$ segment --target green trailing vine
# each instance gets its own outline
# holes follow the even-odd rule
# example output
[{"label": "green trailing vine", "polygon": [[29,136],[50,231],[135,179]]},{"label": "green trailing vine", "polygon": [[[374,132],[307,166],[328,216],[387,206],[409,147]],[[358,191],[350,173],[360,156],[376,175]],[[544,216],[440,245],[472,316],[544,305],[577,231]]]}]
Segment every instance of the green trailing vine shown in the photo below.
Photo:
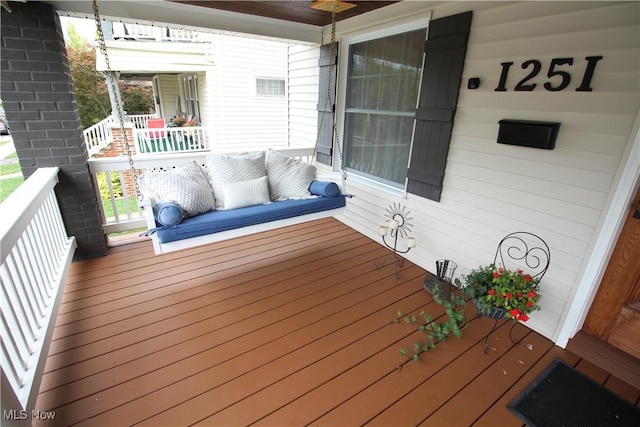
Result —
[{"label": "green trailing vine", "polygon": [[415,325],[417,329],[425,334],[425,339],[414,343],[412,349],[404,347],[400,349],[400,353],[405,359],[398,367],[400,370],[406,363],[419,360],[421,355],[435,348],[438,343],[445,341],[448,337],[453,335],[457,338],[461,338],[463,330],[467,323],[465,311],[465,298],[460,292],[451,293],[450,299],[446,300],[440,300],[434,297],[434,300],[443,307],[445,312],[443,317],[447,320],[441,321],[434,320],[431,315],[422,310],[419,314],[405,315],[399,310],[393,323],[405,323]]}]

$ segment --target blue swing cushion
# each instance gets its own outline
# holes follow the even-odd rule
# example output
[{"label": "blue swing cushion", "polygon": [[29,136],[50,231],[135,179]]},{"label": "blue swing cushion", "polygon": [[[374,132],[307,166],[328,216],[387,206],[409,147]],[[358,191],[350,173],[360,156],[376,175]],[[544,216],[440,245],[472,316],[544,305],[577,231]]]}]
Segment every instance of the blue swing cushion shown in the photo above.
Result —
[{"label": "blue swing cushion", "polygon": [[[155,230],[160,243],[165,243],[243,227],[322,211],[334,209],[345,206],[345,196],[341,194],[337,184],[330,182],[320,182],[314,181],[309,188],[311,194],[318,197],[296,200],[286,200],[228,210],[215,210],[189,218],[185,218],[179,225],[171,227],[160,227]],[[156,222],[160,224],[156,215]]]},{"label": "blue swing cushion", "polygon": [[325,197],[336,197],[340,195],[340,189],[338,185],[334,182],[326,181],[313,181],[309,188],[310,193],[313,195]]},{"label": "blue swing cushion", "polygon": [[160,226],[173,227],[179,224],[182,220],[184,216],[183,212],[179,205],[174,203],[159,203],[153,206],[153,211],[156,221]]}]

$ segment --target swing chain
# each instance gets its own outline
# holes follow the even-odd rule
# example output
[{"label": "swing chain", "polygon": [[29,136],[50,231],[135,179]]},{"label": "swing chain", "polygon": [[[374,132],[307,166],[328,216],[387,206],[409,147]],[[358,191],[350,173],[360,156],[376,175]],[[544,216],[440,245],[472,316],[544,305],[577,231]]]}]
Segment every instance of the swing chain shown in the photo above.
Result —
[{"label": "swing chain", "polygon": [[334,76],[334,70],[337,66],[336,26],[336,21],[337,5],[333,5],[332,8],[330,46],[329,58],[330,62],[328,74],[327,91],[318,127],[317,138],[312,157],[312,163],[316,160],[317,154],[317,148],[319,141],[321,131],[323,127],[326,111],[331,107],[332,115],[332,133],[335,138],[335,142],[338,150],[340,161],[340,169],[342,170],[343,180],[346,180],[347,174],[344,165],[344,160],[335,117],[335,104],[331,105],[332,92],[331,94],[332,81]]},{"label": "swing chain", "polygon": [[117,113],[120,125],[120,129],[124,143],[126,152],[128,159],[130,172],[133,180],[137,199],[143,201],[143,195],[140,189],[137,175],[133,160],[131,147],[124,124],[123,108],[118,92],[117,82],[114,74],[111,68],[110,62],[107,51],[101,20],[97,3],[97,0],[93,0],[93,6],[94,18],[98,37],[99,49],[104,58],[107,70],[108,78],[111,89],[116,106]]}]

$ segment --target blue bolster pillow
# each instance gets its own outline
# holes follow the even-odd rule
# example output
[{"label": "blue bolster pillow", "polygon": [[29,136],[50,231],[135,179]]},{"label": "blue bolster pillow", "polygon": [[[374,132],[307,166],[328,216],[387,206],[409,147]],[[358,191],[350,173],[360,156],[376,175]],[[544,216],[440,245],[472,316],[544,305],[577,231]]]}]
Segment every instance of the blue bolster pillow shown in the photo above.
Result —
[{"label": "blue bolster pillow", "polygon": [[336,197],[340,195],[340,189],[338,185],[334,182],[317,181],[313,181],[310,185],[309,190],[312,195],[328,197]]},{"label": "blue bolster pillow", "polygon": [[153,211],[156,221],[159,225],[164,226],[172,227],[178,225],[182,221],[183,217],[183,212],[179,205],[172,203],[159,203],[153,206]]}]

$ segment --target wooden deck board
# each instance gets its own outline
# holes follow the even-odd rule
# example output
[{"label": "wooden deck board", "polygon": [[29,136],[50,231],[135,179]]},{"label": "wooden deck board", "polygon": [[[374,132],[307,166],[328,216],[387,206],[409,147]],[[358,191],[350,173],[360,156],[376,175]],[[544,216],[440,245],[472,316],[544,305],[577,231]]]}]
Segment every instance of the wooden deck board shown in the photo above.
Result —
[{"label": "wooden deck board", "polygon": [[[340,263],[340,257],[325,254],[326,247],[319,246],[318,252],[283,261],[273,265],[247,272],[233,274],[234,270],[225,272],[215,272],[181,281],[188,282],[188,291],[178,292],[165,290],[161,293],[147,293],[148,298],[145,305],[141,308],[151,313],[162,307],[172,306],[172,313],[176,311],[177,298],[184,303],[196,303],[203,306],[212,301],[220,302],[230,298],[257,292],[260,299],[270,292],[276,292],[269,287],[280,279],[278,275],[280,271],[296,267],[303,272],[307,271],[312,273],[318,270],[326,269],[326,262]],[[96,331],[88,321],[86,325],[76,324],[84,319],[79,319],[73,328],[60,325],[63,331],[56,333],[56,340],[63,340],[66,336],[77,335],[87,330]],[[372,241],[369,245],[362,246],[362,242],[348,241],[346,237],[336,241],[356,254],[376,249]],[[120,300],[121,308],[115,313],[122,318],[114,321],[114,312],[108,313],[113,323],[126,319],[134,315],[143,315],[139,313],[127,313],[123,308],[131,306],[138,307],[130,302],[131,298],[139,299],[131,295],[127,301]],[[257,287],[250,280],[262,279],[261,286]],[[215,294],[209,289],[211,282],[216,284]],[[176,280],[176,278],[167,277],[167,280]],[[93,323],[97,320],[92,315]],[[201,299],[209,295],[209,299]],[[154,299],[153,304],[148,304]]]},{"label": "wooden deck board", "polygon": [[389,251],[334,219],[325,219],[155,257],[150,242],[138,242],[111,248],[107,257],[74,263],[70,269],[36,408],[56,411],[55,422],[37,421],[35,425],[76,425],[99,426],[132,425],[359,425],[522,425],[504,406],[556,357],[561,357],[637,405],[640,391],[554,344],[519,324],[514,333],[524,341],[515,347],[509,340],[509,323],[501,324],[491,337],[489,355],[482,352],[483,339],[494,323],[486,318],[472,318],[461,340],[453,338],[399,370],[401,347],[411,347],[422,335],[412,325],[392,322],[398,309],[407,313],[425,310],[437,317],[444,312],[421,287],[425,271],[409,262],[402,268],[400,280],[395,280],[393,266],[376,269],[373,264]]},{"label": "wooden deck board", "polygon": [[526,371],[498,400],[473,423],[473,426],[481,427],[508,426],[521,426],[523,422],[518,419],[508,410],[507,405],[515,398],[554,360],[559,357],[573,365],[580,359],[576,356],[563,350],[559,347],[553,346]]},{"label": "wooden deck board", "polygon": [[[137,404],[153,403],[162,402],[162,408],[171,408],[171,404],[177,403],[192,397],[197,400],[187,401],[184,406],[191,406],[200,398],[200,393],[206,393],[211,387],[225,383],[243,375],[254,376],[256,368],[274,359],[287,355],[306,343],[319,339],[333,328],[338,328],[344,325],[344,316],[352,320],[357,316],[361,316],[368,311],[367,304],[361,303],[359,307],[354,307],[349,311],[344,311],[356,296],[351,295],[344,298],[342,303],[336,299],[313,310],[306,311],[295,318],[287,319],[287,324],[277,324],[270,328],[259,329],[248,336],[237,339],[205,355],[201,362],[203,367],[210,363],[210,368],[194,372],[197,368],[190,370],[190,366],[172,366],[164,372],[153,372],[149,376],[161,378],[164,382],[166,376],[176,372],[179,378],[185,376],[186,378],[144,398],[136,404],[118,408],[117,412],[126,415],[126,419],[144,417]],[[219,399],[214,399],[216,403],[202,406],[200,410],[209,410],[209,406],[221,403],[230,396],[223,396]],[[271,329],[286,328],[280,334],[287,333],[279,337],[270,333]],[[266,378],[271,374],[280,375],[272,366],[265,373]],[[169,413],[165,412],[162,416],[171,424]],[[249,388],[244,388],[243,393],[257,386],[251,383]],[[322,319],[331,313],[335,313],[332,319]],[[300,324],[307,325],[306,330],[300,328]],[[325,320],[321,325],[315,320]],[[197,361],[192,361],[191,365],[198,365]],[[377,298],[381,299],[388,296],[384,295]],[[400,289],[395,292],[407,292]],[[187,417],[195,415],[190,412]],[[183,420],[177,423],[187,422]]]},{"label": "wooden deck board", "polygon": [[[199,298],[173,304],[171,314],[164,310],[157,310],[139,315],[135,327],[139,329],[149,326],[161,331],[163,326],[160,322],[169,321],[173,327],[181,322],[181,317],[188,317],[192,322],[202,310],[206,315],[210,309],[215,309],[219,312],[226,310],[230,310],[286,292],[294,292],[296,285],[295,281],[284,282],[279,279],[279,271],[272,271],[264,268],[263,272],[270,272],[267,276],[262,276],[262,287],[257,287],[249,281],[241,283],[234,287],[219,290],[214,294],[209,293]],[[329,271],[326,267],[327,262],[333,263],[339,268],[343,267],[352,268],[357,265],[357,257],[376,250],[381,250],[372,244],[364,245],[360,241],[342,243],[343,247],[349,250],[354,258],[342,259],[338,256],[331,256],[318,259],[322,255],[316,254],[306,255],[291,261],[291,265],[303,272],[315,273],[316,277],[323,277]],[[54,354],[96,341],[118,335],[123,339],[126,331],[132,330],[133,326],[125,318],[99,328],[95,328],[56,340],[49,354]]]}]

